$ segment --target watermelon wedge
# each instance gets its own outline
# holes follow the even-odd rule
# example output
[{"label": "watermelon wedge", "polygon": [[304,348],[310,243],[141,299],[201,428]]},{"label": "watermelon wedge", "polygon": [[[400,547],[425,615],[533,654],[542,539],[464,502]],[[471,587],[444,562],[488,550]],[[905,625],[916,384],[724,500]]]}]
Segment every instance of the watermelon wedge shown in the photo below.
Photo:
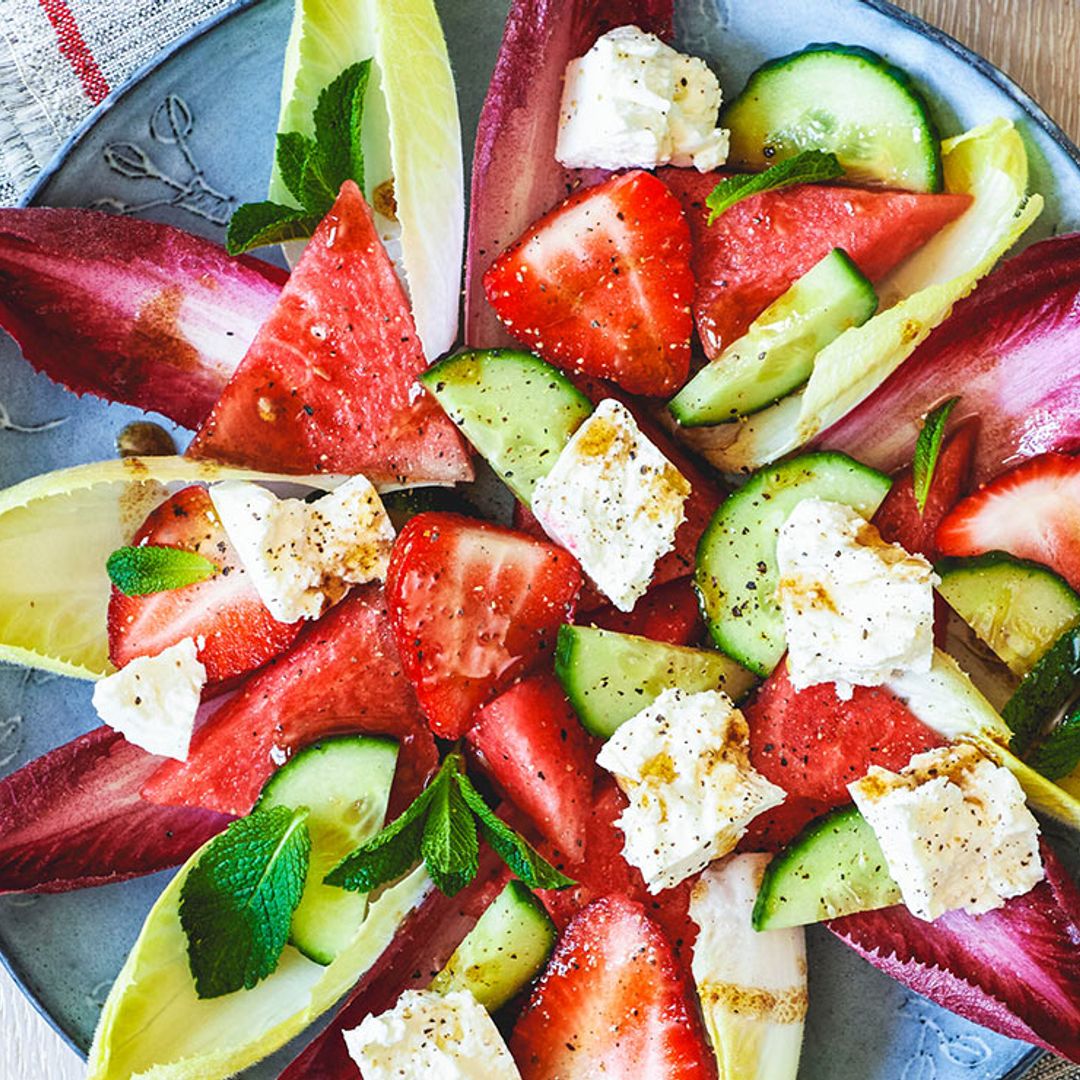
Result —
[{"label": "watermelon wedge", "polygon": [[119,733],[102,726],[40,757],[0,781],[0,892],[57,892],[120,881],[182,864],[204,842],[223,829],[230,819],[212,811],[195,808],[159,806],[141,799],[139,790],[163,762],[125,741]]},{"label": "watermelon wedge", "polygon": [[83,209],[0,209],[0,326],[17,340],[28,362],[70,390],[155,411],[191,429],[204,420],[243,357],[261,323],[272,311],[288,274],[251,257],[230,258],[219,245],[170,226]]},{"label": "watermelon wedge", "polygon": [[875,283],[968,208],[972,201],[969,195],[907,193],[809,185],[763,193],[736,204],[710,226],[705,199],[721,177],[688,169],[666,168],[659,175],[682,201],[692,230],[697,288],[694,307],[697,329],[707,356],[712,359],[746,331],[753,319],[832,249],[840,246]]},{"label": "watermelon wedge", "polygon": [[392,817],[413,799],[437,764],[436,748],[403,671],[390,629],[382,589],[373,585],[354,589],[348,597],[300,635],[292,647],[255,675],[196,732],[187,762],[165,763],[147,781],[142,793],[151,801],[162,805],[195,806],[241,816],[249,812],[267,778],[291,753],[325,736],[353,732],[388,735],[401,741],[390,812]]},{"label": "watermelon wedge", "polygon": [[826,923],[830,930],[876,967],[936,1003],[1004,1035],[1028,1041],[1080,1063],[1080,892],[1045,841],[1041,849],[1047,877],[1026,895],[1009,899],[1002,908],[975,917],[962,911],[950,912],[929,924],[914,917],[903,906],[852,915]]},{"label": "watermelon wedge", "polygon": [[470,480],[473,474],[467,449],[453,424],[415,379],[426,363],[406,298],[376,231],[371,211],[355,184],[349,180],[310,241],[275,307],[188,451],[191,456],[247,465],[272,462],[278,472],[363,474],[376,483]]},{"label": "watermelon wedge", "polygon": [[674,645],[687,646],[701,640],[705,631],[697,593],[691,577],[681,577],[650,588],[638,601],[630,612],[622,612],[610,604],[582,613],[578,613],[577,624],[590,625],[622,633],[633,634]]}]

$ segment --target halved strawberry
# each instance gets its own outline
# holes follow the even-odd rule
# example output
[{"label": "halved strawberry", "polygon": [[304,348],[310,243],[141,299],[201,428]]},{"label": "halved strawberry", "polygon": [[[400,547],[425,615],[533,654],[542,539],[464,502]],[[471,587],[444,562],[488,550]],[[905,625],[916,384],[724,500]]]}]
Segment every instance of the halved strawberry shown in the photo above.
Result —
[{"label": "halved strawberry", "polygon": [[456,739],[471,726],[475,711],[553,651],[558,626],[572,619],[583,577],[576,561],[564,549],[515,531],[452,513],[430,512],[417,515],[404,526],[395,544],[387,575],[387,598],[404,668],[436,735]]},{"label": "halved strawberry", "polygon": [[516,684],[481,708],[467,737],[481,765],[506,797],[528,816],[543,835],[579,861],[586,855],[586,834],[592,799],[596,748],[582,726],[556,678],[549,673],[539,673]]},{"label": "halved strawberry", "polygon": [[1075,588],[1080,588],[1080,457],[1057,453],[1046,453],[1030,459],[995,478],[958,504],[945,518],[937,532],[937,545],[944,555],[967,556],[998,550],[1047,565],[1063,576]]},{"label": "halved strawberry", "polygon": [[633,394],[670,396],[686,381],[689,369],[694,287],[689,229],[679,202],[655,176],[635,169],[575,194],[535,223],[511,248],[499,256],[483,276],[487,298],[512,335],[558,367],[611,379]]},{"label": "halved strawberry", "polygon": [[656,1080],[704,1080],[715,1075],[714,1063],[695,1004],[694,991],[675,958],[669,941],[640,904],[612,895],[590,905],[573,920],[563,934],[545,972],[513,1031],[510,1046],[524,1080],[593,1080],[600,1076]]},{"label": "halved strawberry", "polygon": [[197,552],[218,565],[219,573],[207,580],[181,588],[130,597],[113,588],[108,611],[110,660],[119,668],[138,656],[153,655],[188,637],[196,639],[199,658],[206,667],[208,684],[220,684],[259,667],[287,647],[299,631],[300,623],[284,624],[274,619],[257,594],[213,510],[211,499],[205,488],[194,485],[177,492],[152,512],[132,541]]}]

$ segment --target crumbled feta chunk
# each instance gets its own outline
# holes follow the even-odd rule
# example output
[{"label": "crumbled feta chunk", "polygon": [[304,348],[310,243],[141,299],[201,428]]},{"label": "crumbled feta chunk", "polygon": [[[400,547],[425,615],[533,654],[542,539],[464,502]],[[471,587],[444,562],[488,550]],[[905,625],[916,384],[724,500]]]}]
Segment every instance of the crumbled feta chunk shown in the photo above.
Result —
[{"label": "crumbled feta chunk", "polygon": [[900,672],[929,672],[933,653],[933,587],[940,582],[923,556],[909,554],[900,545],[885,543],[874,527],[848,505],[808,498],[797,504],[779,531],[777,561],[780,580],[777,592],[786,634],[791,681],[797,689],[833,681],[841,698],[850,698],[853,685],[878,686]]},{"label": "crumbled feta chunk", "polygon": [[153,656],[136,657],[116,672],[97,681],[94,686],[92,698],[93,705],[102,722],[117,731],[129,741],[153,754],[185,761],[187,757],[202,690],[206,682],[206,669],[197,657],[197,647],[193,638],[186,638]]},{"label": "crumbled feta chunk", "polygon": [[598,38],[589,51],[566,66],[555,158],[568,167],[616,169],[638,166],[650,168],[665,164],[692,166],[705,173],[725,163],[729,148],[729,131],[716,127],[722,96],[717,78],[703,60],[677,52],[655,36],[629,24],[612,30]]},{"label": "crumbled feta chunk", "polygon": [[559,456],[548,475],[536,483],[531,509],[549,535],[573,554],[599,589],[621,610],[630,611],[651,582],[656,561],[674,547],[676,531],[685,519],[684,506],[691,485],[639,428],[630,412],[619,402],[606,398],[579,428]]},{"label": "crumbled feta chunk", "polygon": [[1044,873],[1039,849],[1038,824],[1027,807],[1020,784],[1009,770],[996,764],[972,746],[962,744],[917,754],[899,774],[874,766],[863,779],[848,785],[853,799],[877,837],[890,872],[899,887],[906,906],[918,917],[928,921],[959,907],[975,915],[1001,906],[1007,898],[1024,894],[1042,880]]},{"label": "crumbled feta chunk", "polygon": [[614,776],[630,802],[616,823],[625,835],[624,856],[640,870],[651,893],[673,887],[734,847],[757,815],[785,801],[785,792],[758,773],[749,761],[749,730],[743,715],[723,692],[715,691],[689,693],[670,688],[643,710],[622,724],[605,744],[596,760]]},{"label": "crumbled feta chunk", "polygon": [[406,990],[394,1008],[377,1016],[367,1016],[356,1029],[343,1033],[349,1052],[366,1080],[520,1080],[520,1074],[498,1030],[487,1012],[468,991],[454,991],[444,995],[428,990],[422,991]]},{"label": "crumbled feta chunk", "polygon": [[325,608],[341,599],[350,586],[384,578],[395,533],[374,486],[364,476],[356,476],[312,504],[299,499],[280,499],[262,486],[246,481],[228,481],[211,486],[210,495],[221,523],[261,599],[275,619],[282,622],[319,618]]}]

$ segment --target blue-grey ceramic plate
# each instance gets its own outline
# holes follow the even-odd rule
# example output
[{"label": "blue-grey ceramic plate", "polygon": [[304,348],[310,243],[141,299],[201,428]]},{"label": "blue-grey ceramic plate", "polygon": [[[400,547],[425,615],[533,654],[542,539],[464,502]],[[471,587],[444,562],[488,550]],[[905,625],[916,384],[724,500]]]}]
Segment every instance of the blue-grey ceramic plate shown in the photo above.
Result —
[{"label": "blue-grey ceramic plate", "polygon": [[[270,167],[282,60],[292,0],[265,0],[232,12],[161,59],[106,102],[52,164],[28,199],[36,205],[98,206],[159,219],[218,239],[236,203],[263,197]],[[1048,207],[1034,234],[1080,227],[1080,156],[1053,123],[1005,77],[949,39],[878,0],[680,0],[678,27],[683,46],[710,59],[731,93],[761,61],[817,41],[843,41],[873,47],[916,76],[933,98],[943,131],[954,132],[1001,114],[1017,120],[1031,152],[1033,186],[1046,195]],[[813,1080],[999,1080],[1031,1062],[1031,1048],[988,1033],[906,992],[820,931],[811,936],[811,1006],[801,1078]],[[157,877],[63,896],[0,898],[0,953],[43,1012],[79,1049],[87,1046],[105,994],[165,877]],[[6,339],[0,350],[0,486],[55,468],[112,456],[114,435],[136,411],[76,398],[33,373]],[[0,775],[95,724],[86,684],[0,666]],[[459,86],[466,139],[470,141],[497,46],[508,0],[440,0]],[[249,1075],[276,1077],[289,1051]],[[34,433],[15,429],[58,420],[64,424]]]}]

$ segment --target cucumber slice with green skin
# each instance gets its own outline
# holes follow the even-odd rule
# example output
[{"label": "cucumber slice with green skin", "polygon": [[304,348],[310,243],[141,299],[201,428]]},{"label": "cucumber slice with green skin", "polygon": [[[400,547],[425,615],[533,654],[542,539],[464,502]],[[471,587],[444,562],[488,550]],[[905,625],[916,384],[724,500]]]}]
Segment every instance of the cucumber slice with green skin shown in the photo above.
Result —
[{"label": "cucumber slice with green skin", "polygon": [[342,859],[383,827],[398,751],[396,740],[367,736],[346,736],[317,742],[298,753],[266,783],[256,808],[306,806],[309,810],[308,825],[312,846],[304,894],[292,918],[290,941],[304,955],[319,964],[329,965],[352,939],[367,913],[367,896],[322,884],[324,878]]},{"label": "cucumber slice with green skin", "polygon": [[665,690],[676,687],[689,692],[721,689],[737,702],[757,682],[755,676],[730,658],[718,652],[671,645],[637,636],[591,627],[563,625],[558,632],[554,669],[583,726],[591,733],[606,739],[624,722],[648,706]]},{"label": "cucumber slice with green skin", "polygon": [[593,404],[561,372],[530,352],[507,349],[464,350],[439,361],[421,375],[421,382],[433,394],[456,425],[509,488],[528,507],[536,482],[546,475],[577,428],[593,412]]},{"label": "cucumber slice with green skin", "polygon": [[752,74],[745,88],[724,112],[720,124],[731,129],[729,165],[760,170],[812,148],[835,154],[850,180],[919,192],[938,192],[942,187],[940,140],[924,99],[906,74],[869,49],[832,43],[816,45],[766,63]]},{"label": "cucumber slice with green skin", "polygon": [[878,301],[873,286],[844,251],[838,248],[831,251],[758,316],[743,335],[700,371],[667,406],[679,424],[689,427],[726,423],[768,407],[806,383],[812,372],[816,354],[848,328],[863,325],[876,312]]},{"label": "cucumber slice with green skin", "polygon": [[1061,635],[1021,681],[1017,689],[1002,710],[1001,715],[1013,733],[1010,747],[1014,754],[1023,756],[1046,724],[1053,720],[1076,695],[1080,687],[1080,627],[1073,627]]},{"label": "cucumber slice with green skin", "polygon": [[902,901],[900,890],[890,875],[881,848],[873,831],[856,807],[845,807],[813,822],[785,849],[771,861],[765,872],[752,913],[752,924],[757,931],[806,925],[850,914],[893,906]]},{"label": "cucumber slice with green skin", "polygon": [[837,452],[814,452],[758,471],[720,506],[700,540],[697,551],[695,581],[712,638],[722,651],[759,676],[768,676],[786,650],[782,613],[775,599],[777,585],[776,546],[779,530],[794,507],[804,499],[813,497],[848,505],[866,518],[871,518],[892,485],[889,477]]},{"label": "cucumber slice with green skin", "polygon": [[1080,622],[1080,597],[1062,578],[1044,566],[999,551],[971,558],[945,558],[935,568],[941,579],[939,592],[984,643],[1017,675],[1025,676],[1066,630]]},{"label": "cucumber slice with green skin", "polygon": [[555,926],[541,903],[521,881],[511,880],[483,914],[432,982],[431,989],[443,993],[467,989],[488,1011],[493,1012],[514,998],[542,969],[552,950],[557,934]]}]

